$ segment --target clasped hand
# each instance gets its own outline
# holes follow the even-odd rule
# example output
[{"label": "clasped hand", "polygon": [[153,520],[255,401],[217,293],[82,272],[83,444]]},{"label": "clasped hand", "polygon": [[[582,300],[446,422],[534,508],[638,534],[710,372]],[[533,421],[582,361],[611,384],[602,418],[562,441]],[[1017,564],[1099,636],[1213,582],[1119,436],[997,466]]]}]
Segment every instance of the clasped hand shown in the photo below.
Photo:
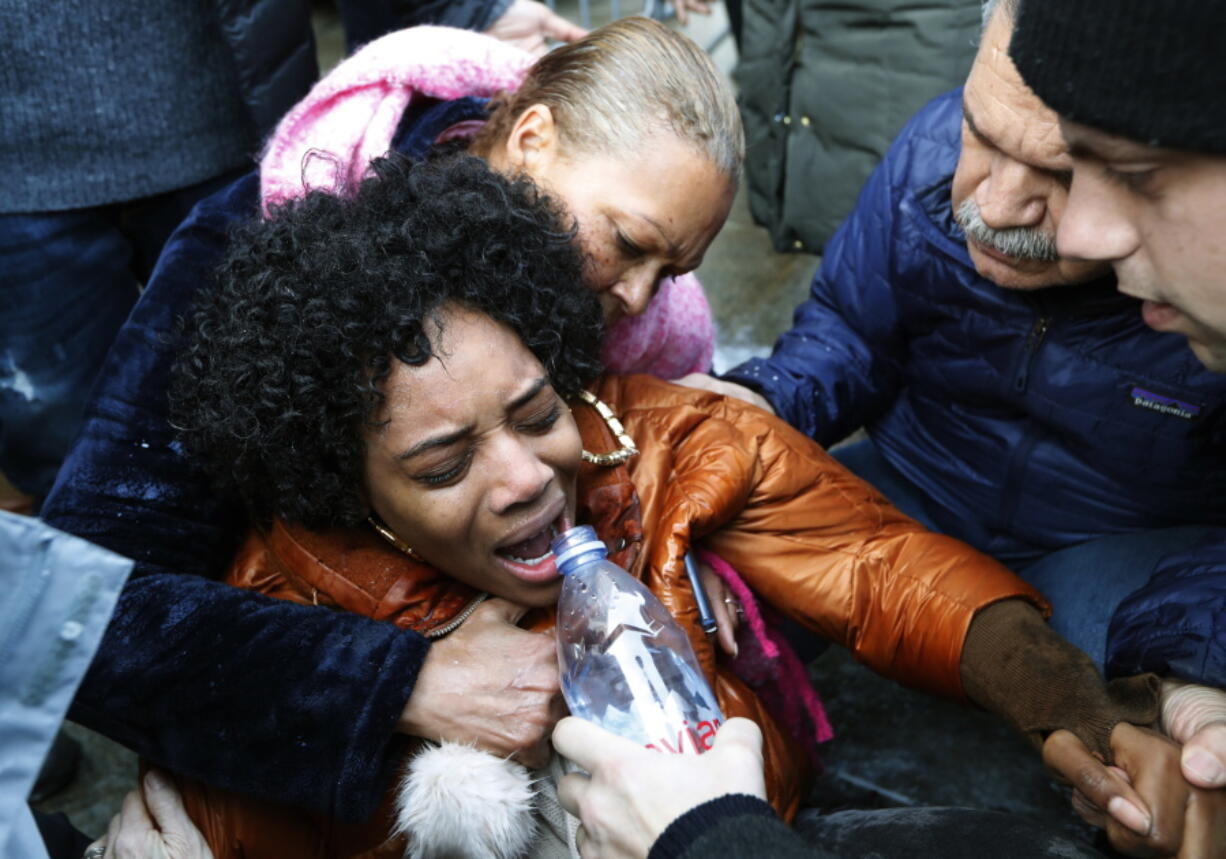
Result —
[{"label": "clasped hand", "polygon": [[400,732],[426,739],[471,743],[498,756],[511,756],[533,769],[543,766],[549,759],[548,739],[554,724],[567,713],[561,696],[555,643],[551,635],[525,631],[515,626],[526,610],[502,599],[492,598],[482,603],[458,629],[433,644],[421,668],[411,696],[398,725]]},{"label": "clasped hand", "polygon": [[1048,767],[1074,787],[1074,808],[1084,820],[1105,830],[1115,850],[1134,856],[1174,856],[1183,859],[1224,859],[1226,855],[1226,692],[1167,680],[1163,690],[1163,727],[1169,735],[1124,723],[1117,724],[1110,738],[1114,766],[1108,766],[1090,753],[1083,743],[1068,731],[1054,731],[1044,744],[1043,757]]},{"label": "clasped hand", "polygon": [[557,751],[592,775],[577,773],[565,775],[558,784],[558,798],[563,807],[583,821],[575,839],[582,859],[635,859],[647,855],[653,843],[669,824],[691,808],[729,793],[766,798],[760,728],[745,718],[731,718],[722,725],[711,750],[700,756],[667,754],[652,751],[579,718],[569,717],[559,723],[552,736]]}]

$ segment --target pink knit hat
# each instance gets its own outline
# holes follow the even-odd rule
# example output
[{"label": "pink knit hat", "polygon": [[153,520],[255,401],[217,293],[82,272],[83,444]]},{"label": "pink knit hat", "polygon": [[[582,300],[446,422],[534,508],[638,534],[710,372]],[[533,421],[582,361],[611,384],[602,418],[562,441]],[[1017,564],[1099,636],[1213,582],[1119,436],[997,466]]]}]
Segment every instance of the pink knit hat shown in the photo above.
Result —
[{"label": "pink knit hat", "polygon": [[313,189],[340,192],[359,184],[372,160],[387,153],[400,119],[416,93],[443,100],[468,96],[489,97],[502,90],[515,90],[534,61],[530,54],[484,34],[452,28],[424,26],[394,32],[368,44],[329,73],[280,121],[261,159],[261,192],[264,208]]}]

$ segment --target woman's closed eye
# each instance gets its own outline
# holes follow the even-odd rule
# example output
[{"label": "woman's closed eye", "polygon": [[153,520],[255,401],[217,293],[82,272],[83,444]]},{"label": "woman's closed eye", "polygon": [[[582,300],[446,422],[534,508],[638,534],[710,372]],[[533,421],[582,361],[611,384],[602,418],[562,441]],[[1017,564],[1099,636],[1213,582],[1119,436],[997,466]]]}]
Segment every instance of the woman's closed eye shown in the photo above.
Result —
[{"label": "woman's closed eye", "polygon": [[[474,445],[466,445],[463,451],[449,457],[445,460],[413,475],[413,479],[431,488],[450,486],[463,479],[473,458]],[[544,435],[551,431],[556,424],[561,414],[561,404],[555,397],[547,406],[537,408],[524,419],[515,423],[514,428],[518,432],[534,435]]]},{"label": "woman's closed eye", "polygon": [[645,249],[621,231],[619,229],[616,233],[617,243],[621,252],[625,257],[633,259],[643,257],[646,253]]},{"label": "woman's closed eye", "polygon": [[471,445],[460,456],[450,458],[445,462],[424,472],[414,475],[415,480],[430,487],[439,487],[453,484],[464,476],[472,459],[473,453]]},{"label": "woman's closed eye", "polygon": [[555,399],[547,408],[540,411],[515,425],[519,431],[531,434],[545,434],[553,428],[561,414],[561,404]]}]

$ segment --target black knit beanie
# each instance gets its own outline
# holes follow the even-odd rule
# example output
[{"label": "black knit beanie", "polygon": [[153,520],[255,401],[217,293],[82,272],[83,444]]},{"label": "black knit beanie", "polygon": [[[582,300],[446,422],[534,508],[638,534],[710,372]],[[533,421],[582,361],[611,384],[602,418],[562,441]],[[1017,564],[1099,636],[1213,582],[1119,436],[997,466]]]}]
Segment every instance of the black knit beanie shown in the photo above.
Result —
[{"label": "black knit beanie", "polygon": [[1144,143],[1185,150],[1226,153],[1226,0],[1022,0],[1009,52],[1025,83],[1050,107],[1068,119]]}]

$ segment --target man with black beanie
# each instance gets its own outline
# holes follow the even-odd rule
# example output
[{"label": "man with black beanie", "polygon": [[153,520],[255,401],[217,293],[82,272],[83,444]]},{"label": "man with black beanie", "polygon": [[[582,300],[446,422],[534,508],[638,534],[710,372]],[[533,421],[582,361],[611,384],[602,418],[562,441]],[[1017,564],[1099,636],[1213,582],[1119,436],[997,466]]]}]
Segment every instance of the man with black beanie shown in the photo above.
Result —
[{"label": "man with black beanie", "polygon": [[1121,291],[1144,300],[1143,318],[1153,328],[1185,335],[1194,353],[1210,369],[1226,374],[1226,245],[1221,240],[1226,223],[1226,3],[1213,0],[1025,0],[1009,52],[1027,84],[1062,117],[1062,127],[1075,161],[1074,188],[1057,238],[1062,255],[1112,262]]},{"label": "man with black beanie", "polygon": [[[1143,299],[1142,318],[1151,328],[1185,335],[1193,352],[1208,369],[1226,374],[1226,125],[1226,0],[1023,0],[1009,54],[1027,85],[1057,113],[1074,162],[1072,186],[1057,238],[1060,255],[1112,263],[1122,292]],[[1130,596],[1118,609],[1111,633],[1117,645],[1108,668],[1130,673],[1145,670],[1177,675],[1189,665],[1216,666],[1201,677],[1226,672],[1226,530],[1204,543],[1164,562],[1146,588]],[[1182,760],[1185,777],[1196,785],[1226,789],[1226,692],[1169,681],[1164,723],[1175,738],[1185,741]],[[1226,852],[1226,835],[1217,848]]]}]

